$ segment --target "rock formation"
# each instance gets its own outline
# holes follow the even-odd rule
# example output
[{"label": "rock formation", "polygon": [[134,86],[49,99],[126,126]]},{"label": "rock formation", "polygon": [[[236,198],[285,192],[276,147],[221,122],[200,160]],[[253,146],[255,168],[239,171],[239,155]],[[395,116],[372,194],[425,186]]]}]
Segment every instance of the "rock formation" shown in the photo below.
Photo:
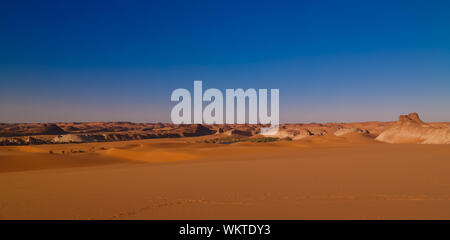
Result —
[{"label": "rock formation", "polygon": [[371,133],[369,131],[365,129],[355,128],[340,128],[342,129],[338,129],[334,134],[336,136],[341,136],[352,133],[363,134],[367,134]]},{"label": "rock formation", "polygon": [[407,115],[401,115],[395,125],[388,129],[382,132],[376,139],[376,140],[389,143],[404,143],[427,144],[450,144],[450,128],[447,126],[442,126],[440,127],[425,123],[420,119],[417,113],[411,113]]}]

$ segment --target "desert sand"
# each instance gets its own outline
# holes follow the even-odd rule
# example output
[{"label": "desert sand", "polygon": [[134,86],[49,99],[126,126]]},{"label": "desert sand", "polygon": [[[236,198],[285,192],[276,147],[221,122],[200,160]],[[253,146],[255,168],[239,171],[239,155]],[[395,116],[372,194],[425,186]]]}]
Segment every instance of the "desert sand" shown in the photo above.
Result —
[{"label": "desert sand", "polygon": [[[393,144],[376,139],[384,132],[391,133],[399,129],[403,132],[401,125],[411,120],[411,114],[408,120],[401,116],[398,122],[373,122],[346,124],[304,124],[282,126],[279,138],[264,138],[251,131],[224,126],[217,127],[214,132],[198,126],[189,133],[205,132],[199,136],[165,137],[139,140],[119,141],[90,141],[88,137],[82,138],[81,143],[43,143],[0,146],[0,219],[450,219],[450,144],[417,144],[424,141]],[[49,135],[36,132],[32,136],[42,136],[51,140],[70,133],[68,129],[51,125]],[[426,128],[445,128],[449,123],[427,123]],[[26,132],[19,136],[15,135],[10,137],[26,137]]]}]

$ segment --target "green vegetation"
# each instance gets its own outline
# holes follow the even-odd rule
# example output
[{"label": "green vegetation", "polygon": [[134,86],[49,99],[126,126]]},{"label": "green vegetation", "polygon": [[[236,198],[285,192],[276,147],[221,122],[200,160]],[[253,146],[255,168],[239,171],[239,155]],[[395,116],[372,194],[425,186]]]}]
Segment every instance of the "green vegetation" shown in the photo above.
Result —
[{"label": "green vegetation", "polygon": [[259,143],[260,142],[274,142],[280,140],[279,138],[273,137],[261,137],[259,138],[252,138],[248,139],[248,142],[255,142]]},{"label": "green vegetation", "polygon": [[201,143],[222,144],[230,144],[238,142],[246,142],[259,143],[274,142],[282,140],[288,141],[292,141],[292,138],[288,137],[283,138],[271,137],[258,137],[254,138],[246,137],[237,137],[231,136],[229,137],[224,137],[220,138],[208,139],[201,141],[196,141],[196,143]]}]

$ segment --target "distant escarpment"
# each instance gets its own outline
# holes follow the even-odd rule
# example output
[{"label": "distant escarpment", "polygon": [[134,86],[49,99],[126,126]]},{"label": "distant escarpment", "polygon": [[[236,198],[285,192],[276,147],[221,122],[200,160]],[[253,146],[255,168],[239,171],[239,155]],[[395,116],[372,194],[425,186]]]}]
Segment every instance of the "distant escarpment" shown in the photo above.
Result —
[{"label": "distant escarpment", "polygon": [[[198,136],[214,135],[214,138],[249,138],[258,137],[263,126],[259,124],[179,124],[155,123],[108,122],[72,122],[68,123],[18,123],[14,124],[0,123],[0,145],[24,145],[99,142],[124,141],[163,138],[200,137]],[[375,139],[382,142],[391,143],[413,143],[446,144],[450,143],[450,123],[424,123],[415,112],[408,115],[400,115],[398,122],[375,122],[335,123],[282,124],[279,127],[279,131],[270,137],[281,138],[296,140],[314,138],[326,139],[330,138],[341,139]]]},{"label": "distant escarpment", "polygon": [[142,123],[120,122],[98,122],[78,123],[75,122],[71,123],[24,123],[12,124],[0,123],[0,145],[22,145],[45,144],[68,143],[98,142],[113,141],[123,141],[162,138],[194,137],[215,134],[222,129],[228,128],[223,125],[182,124],[178,125],[161,123]]},{"label": "distant escarpment", "polygon": [[[74,122],[70,123],[55,123],[49,124],[45,123],[13,124],[0,124],[0,145],[19,145],[75,143],[94,142],[124,141],[160,138],[169,138],[196,137],[210,135],[215,135],[215,138],[249,138],[260,135],[262,125],[258,124],[215,124],[211,125],[199,124],[185,124],[149,123],[113,122],[91,122],[83,123]],[[353,129],[365,129],[360,132],[367,132],[366,127],[375,132],[379,131],[380,128],[384,129],[390,123],[369,122],[367,123],[336,123],[284,124],[280,125],[279,132],[272,137],[282,138],[301,139],[307,137],[323,137],[336,132],[344,134],[348,132],[359,132]]]}]

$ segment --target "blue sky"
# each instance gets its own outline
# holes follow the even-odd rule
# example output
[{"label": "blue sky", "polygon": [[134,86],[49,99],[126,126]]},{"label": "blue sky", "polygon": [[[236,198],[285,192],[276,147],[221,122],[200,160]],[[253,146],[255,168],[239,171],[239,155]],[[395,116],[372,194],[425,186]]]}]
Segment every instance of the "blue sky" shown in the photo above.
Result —
[{"label": "blue sky", "polygon": [[170,121],[170,93],[176,88],[193,89],[193,80],[203,80],[204,88],[280,88],[280,118],[282,122],[304,122],[393,120],[400,114],[417,111],[428,121],[450,121],[450,1],[240,1],[93,1],[2,1],[0,13],[0,122],[115,121],[119,120],[141,122]]}]

